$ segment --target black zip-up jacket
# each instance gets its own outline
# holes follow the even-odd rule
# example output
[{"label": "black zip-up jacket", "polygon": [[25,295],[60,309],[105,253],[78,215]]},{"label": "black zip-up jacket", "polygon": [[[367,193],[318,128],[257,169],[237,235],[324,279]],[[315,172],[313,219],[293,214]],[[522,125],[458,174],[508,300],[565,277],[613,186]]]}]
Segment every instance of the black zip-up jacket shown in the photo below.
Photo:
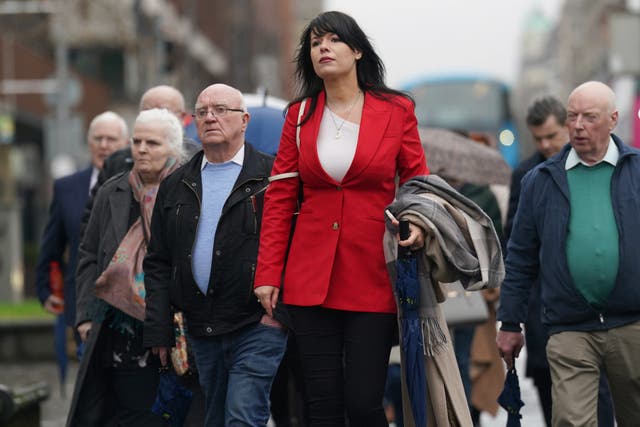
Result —
[{"label": "black zip-up jacket", "polygon": [[[159,187],[151,224],[151,237],[144,263],[146,298],[146,316],[144,324],[144,343],[146,347],[175,346],[175,340],[172,322],[172,310],[181,310],[186,317],[189,334],[197,337],[222,335],[259,321],[264,311],[253,294],[253,281],[257,256],[264,194],[274,157],[256,150],[246,143],[243,166],[236,182],[223,208],[214,239],[213,255],[215,259],[206,296],[201,292],[192,276],[191,257],[200,215],[202,194],[201,167],[203,152],[196,154],[190,161],[164,180]],[[279,304],[275,318],[283,323],[288,324]]]}]

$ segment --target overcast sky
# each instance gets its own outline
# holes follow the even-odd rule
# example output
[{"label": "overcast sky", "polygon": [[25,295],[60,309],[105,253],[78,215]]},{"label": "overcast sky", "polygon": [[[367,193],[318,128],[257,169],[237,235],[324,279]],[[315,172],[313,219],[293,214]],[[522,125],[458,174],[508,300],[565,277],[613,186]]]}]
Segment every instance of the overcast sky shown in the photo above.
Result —
[{"label": "overcast sky", "polygon": [[391,86],[398,88],[409,81],[426,74],[454,72],[478,72],[502,79],[509,83],[514,83],[518,71],[521,30],[526,17],[536,4],[552,20],[556,20],[564,0],[393,0],[382,2],[367,0],[325,0],[325,10],[340,10],[353,16],[373,42],[387,69],[387,83]]}]

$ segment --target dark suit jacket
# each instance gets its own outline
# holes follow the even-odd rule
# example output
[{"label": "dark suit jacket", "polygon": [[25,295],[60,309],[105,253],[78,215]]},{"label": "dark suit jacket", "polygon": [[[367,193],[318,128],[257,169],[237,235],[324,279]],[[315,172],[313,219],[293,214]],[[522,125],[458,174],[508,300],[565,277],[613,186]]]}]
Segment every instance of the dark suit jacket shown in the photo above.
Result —
[{"label": "dark suit jacket", "polygon": [[503,253],[506,254],[506,243],[510,236],[514,218],[517,210],[520,193],[521,181],[526,173],[545,160],[544,156],[540,152],[536,152],[531,156],[520,163],[516,169],[512,173],[507,218],[504,228]]},{"label": "dark suit jacket", "polygon": [[[74,326],[76,301],[75,294],[75,274],[79,243],[79,230],[83,212],[88,199],[92,168],[90,167],[76,173],[59,179],[54,182],[53,198],[51,203],[48,222],[45,229],[40,250],[36,273],[36,288],[39,299],[43,303],[51,293],[49,282],[50,261],[58,261],[63,269],[64,277],[65,323],[70,326]],[[64,257],[65,252],[68,248],[68,258]]]},{"label": "dark suit jacket", "polygon": [[[525,330],[527,350],[526,369],[526,375],[535,379],[540,375],[544,375],[539,371],[546,371],[549,369],[546,357],[546,345],[548,338],[548,330],[542,325],[540,313],[542,309],[540,299],[539,282],[537,279],[531,294],[530,292],[528,315],[525,325]],[[525,160],[512,172],[509,205],[508,209],[507,220],[504,231],[503,252],[506,257],[506,246],[511,233],[514,218],[517,210],[521,187],[521,182],[524,175],[536,166],[546,160],[540,152],[537,152]]]}]

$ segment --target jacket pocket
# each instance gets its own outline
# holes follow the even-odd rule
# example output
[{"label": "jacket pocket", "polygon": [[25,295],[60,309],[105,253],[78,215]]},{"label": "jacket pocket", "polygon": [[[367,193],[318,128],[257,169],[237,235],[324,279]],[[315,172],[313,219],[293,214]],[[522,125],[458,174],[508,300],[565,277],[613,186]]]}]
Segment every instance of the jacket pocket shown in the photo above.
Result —
[{"label": "jacket pocket", "polygon": [[181,216],[183,204],[179,203],[177,203],[175,209],[175,235],[177,239],[181,234]]},{"label": "jacket pocket", "polygon": [[251,196],[244,200],[243,207],[242,223],[241,225],[243,233],[251,235],[257,235],[259,232],[259,209],[257,197]]},{"label": "jacket pocket", "polygon": [[249,285],[247,287],[248,291],[247,300],[249,302],[256,299],[254,292],[254,280],[255,274],[256,264],[252,262],[244,262],[242,269],[242,280]]},{"label": "jacket pocket", "polygon": [[180,272],[178,266],[174,265],[171,272],[171,281],[169,284],[169,296],[171,305],[178,311],[184,309],[184,303],[182,289],[182,282],[180,279]]}]

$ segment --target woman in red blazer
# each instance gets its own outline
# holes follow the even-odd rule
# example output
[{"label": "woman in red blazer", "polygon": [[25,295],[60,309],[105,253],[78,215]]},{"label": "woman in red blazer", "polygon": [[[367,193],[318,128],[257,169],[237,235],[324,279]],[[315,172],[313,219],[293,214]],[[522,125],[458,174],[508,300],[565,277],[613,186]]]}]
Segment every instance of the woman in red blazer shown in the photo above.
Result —
[{"label": "woman in red blazer", "polygon": [[[428,174],[424,153],[420,142],[412,99],[384,85],[384,66],[361,29],[351,17],[339,12],[326,12],[314,18],[302,34],[296,60],[300,94],[289,107],[272,175],[299,171],[299,178],[275,180],[266,192],[254,291],[269,315],[277,303],[281,285],[284,301],[291,314],[302,365],[309,426],[344,426],[346,413],[352,426],[387,426],[382,403],[389,353],[396,330],[396,307],[383,255],[384,209],[394,199],[397,175],[401,184],[414,176]],[[411,227],[411,235],[402,245],[421,247],[425,238],[419,227]],[[303,195],[293,235],[290,239],[293,214],[298,210],[300,185]]]}]

